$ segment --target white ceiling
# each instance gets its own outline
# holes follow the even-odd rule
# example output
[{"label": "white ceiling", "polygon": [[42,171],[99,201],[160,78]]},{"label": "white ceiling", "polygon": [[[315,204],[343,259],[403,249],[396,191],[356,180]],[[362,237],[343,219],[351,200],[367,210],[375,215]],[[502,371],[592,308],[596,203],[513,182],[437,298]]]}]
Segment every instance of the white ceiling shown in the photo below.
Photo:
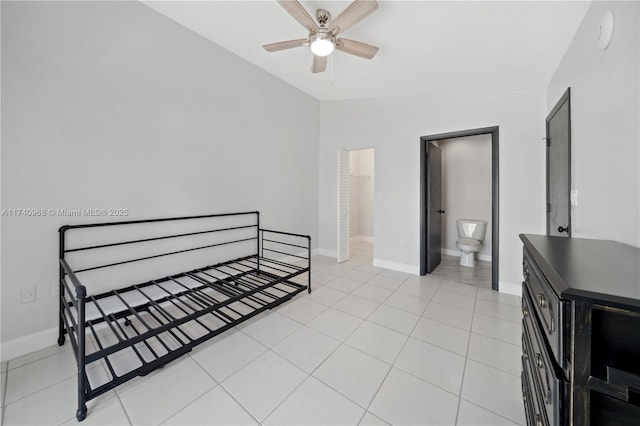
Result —
[{"label": "white ceiling", "polygon": [[[362,41],[380,47],[378,54],[371,61],[339,52],[332,53],[325,74],[311,74],[310,69],[312,55],[307,46],[268,54],[262,44],[307,37],[306,31],[275,1],[237,1],[144,1],[148,6],[316,98],[322,100],[400,96],[447,92],[473,91],[478,92],[545,88],[566,50],[590,3],[581,1],[506,1],[502,2],[414,1],[379,1],[379,7],[374,13],[343,33],[343,37]],[[314,0],[301,2],[313,17],[317,8],[327,9],[335,17],[348,5],[349,1]]]}]

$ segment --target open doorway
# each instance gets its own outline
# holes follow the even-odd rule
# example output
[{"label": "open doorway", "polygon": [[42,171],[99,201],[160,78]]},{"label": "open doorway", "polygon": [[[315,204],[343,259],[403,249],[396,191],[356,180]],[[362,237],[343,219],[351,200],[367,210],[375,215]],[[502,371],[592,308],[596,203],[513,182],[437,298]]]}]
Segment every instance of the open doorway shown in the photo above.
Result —
[{"label": "open doorway", "polygon": [[373,256],[374,230],[374,148],[348,151],[342,149],[339,153],[338,181],[339,183],[338,200],[339,209],[337,262],[354,261],[361,263],[372,263]]},{"label": "open doorway", "polygon": [[[445,276],[450,279],[498,289],[498,238],[499,234],[498,207],[499,182],[498,173],[498,127],[491,127],[421,137],[421,166],[420,185],[421,189],[420,274],[432,273]],[[464,190],[464,183],[470,181],[470,176],[464,177],[465,173],[476,176],[484,174],[487,178],[486,186],[477,188],[471,184]],[[472,228],[477,229],[485,228],[485,234],[480,238],[477,233],[466,235]],[[473,155],[486,157],[481,165],[474,162]],[[478,165],[475,171],[469,170]],[[447,205],[452,209],[447,211]]]},{"label": "open doorway", "polygon": [[355,150],[350,152],[350,214],[349,218],[350,222],[350,251],[351,255],[360,257],[367,256],[373,257],[374,229],[373,223],[374,209],[374,149],[365,149],[363,150]]}]

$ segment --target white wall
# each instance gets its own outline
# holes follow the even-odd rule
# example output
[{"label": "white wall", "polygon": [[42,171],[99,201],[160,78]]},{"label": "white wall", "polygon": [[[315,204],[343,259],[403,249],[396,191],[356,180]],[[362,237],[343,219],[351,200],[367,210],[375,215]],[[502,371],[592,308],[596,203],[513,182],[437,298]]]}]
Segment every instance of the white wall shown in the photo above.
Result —
[{"label": "white wall", "polygon": [[373,219],[374,197],[374,149],[368,149],[366,150],[356,150],[350,152],[350,161],[351,168],[350,175],[350,237],[363,237],[370,240],[373,236]]},{"label": "white wall", "polygon": [[[319,102],[137,2],[2,2],[2,208],[129,208],[131,219],[228,211],[261,210],[262,225],[311,235],[317,245]],[[57,228],[64,223],[97,219],[50,217],[2,217],[2,359],[56,343],[57,305],[51,286],[57,279]],[[37,288],[37,302],[20,304],[21,289]]]},{"label": "white wall", "polygon": [[[375,241],[374,254],[377,263],[415,273],[419,273],[419,208],[420,136],[499,125],[500,141],[500,218],[499,279],[514,285],[521,282],[521,244],[518,233],[545,233],[544,203],[545,195],[544,172],[545,163],[544,124],[545,90],[496,93],[475,93],[342,101],[322,101],[320,108],[320,180],[319,247],[330,253],[336,251],[336,153],[339,148],[356,149],[374,146],[375,155],[376,192],[382,192],[382,200],[375,200],[374,234]],[[401,248],[401,239],[406,243]]]},{"label": "white wall", "polygon": [[443,216],[443,248],[448,253],[460,256],[460,251],[455,247],[458,239],[457,220],[463,219],[486,220],[487,224],[486,234],[478,258],[482,260],[490,260],[492,252],[492,177],[491,173],[492,165],[492,146],[490,133],[466,138],[458,138],[439,141],[442,163],[442,205],[445,212]]},{"label": "white wall", "polygon": [[[610,239],[640,247],[640,119],[640,69],[639,65],[640,47],[640,2],[593,2],[588,11],[564,57],[549,84],[547,92],[547,112],[551,110],[567,87],[571,86],[572,176],[572,188],[578,190],[578,205],[572,209],[573,236],[580,237]],[[596,46],[596,35],[600,18],[606,10],[613,10],[615,17],[615,27],[612,41],[607,50],[603,51]]]}]

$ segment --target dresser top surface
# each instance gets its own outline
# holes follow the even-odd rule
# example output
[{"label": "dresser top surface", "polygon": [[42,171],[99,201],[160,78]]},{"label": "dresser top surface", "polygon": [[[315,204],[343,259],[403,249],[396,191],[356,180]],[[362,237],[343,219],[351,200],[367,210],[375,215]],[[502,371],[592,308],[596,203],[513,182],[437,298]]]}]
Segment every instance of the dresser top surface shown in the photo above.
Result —
[{"label": "dresser top surface", "polygon": [[585,300],[594,303],[603,302],[640,311],[640,249],[612,241],[525,234],[521,234],[520,237],[531,256],[538,266],[547,277],[551,285],[560,297],[566,299]]}]

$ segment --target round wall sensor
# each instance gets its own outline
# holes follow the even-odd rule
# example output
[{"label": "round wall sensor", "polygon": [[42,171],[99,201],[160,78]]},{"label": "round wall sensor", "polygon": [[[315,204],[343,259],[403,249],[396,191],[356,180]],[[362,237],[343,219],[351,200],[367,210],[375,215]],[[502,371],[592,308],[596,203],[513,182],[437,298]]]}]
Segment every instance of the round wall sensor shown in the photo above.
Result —
[{"label": "round wall sensor", "polygon": [[599,25],[597,32],[597,43],[598,47],[602,50],[606,50],[610,44],[614,31],[615,21],[613,12],[610,10],[603,14],[600,20]]}]

